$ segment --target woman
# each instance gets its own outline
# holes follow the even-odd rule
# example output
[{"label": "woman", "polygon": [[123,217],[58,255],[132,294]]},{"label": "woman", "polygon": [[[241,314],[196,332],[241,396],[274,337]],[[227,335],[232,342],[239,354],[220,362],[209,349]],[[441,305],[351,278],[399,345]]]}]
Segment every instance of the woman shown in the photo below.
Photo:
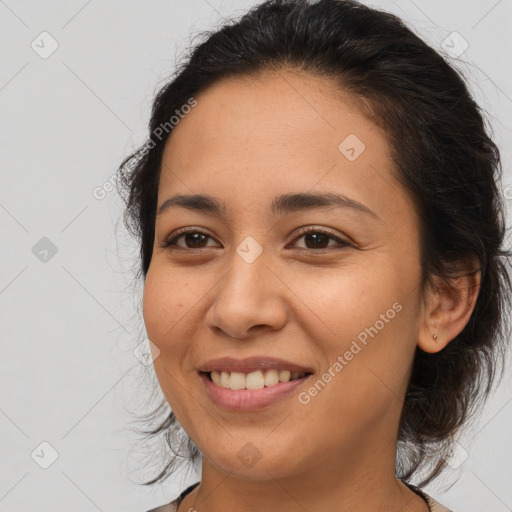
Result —
[{"label": "woman", "polygon": [[[127,202],[126,223],[141,242],[144,323],[155,355],[154,370],[171,412],[152,434],[163,433],[173,451],[184,429],[192,462],[201,459],[201,480],[173,501],[153,511],[298,510],[437,512],[449,510],[419,489],[443,471],[472,407],[486,399],[510,332],[505,329],[506,307],[510,305],[510,278],[505,264],[503,207],[499,193],[500,168],[499,151],[487,134],[481,114],[460,75],[396,17],[349,0],[270,0],[254,8],[242,18],[208,35],[154,99],[148,142],[120,165],[120,190]],[[175,454],[161,473],[147,484],[161,481],[173,472],[182,454]],[[422,470],[428,471],[418,487],[409,482]]]}]

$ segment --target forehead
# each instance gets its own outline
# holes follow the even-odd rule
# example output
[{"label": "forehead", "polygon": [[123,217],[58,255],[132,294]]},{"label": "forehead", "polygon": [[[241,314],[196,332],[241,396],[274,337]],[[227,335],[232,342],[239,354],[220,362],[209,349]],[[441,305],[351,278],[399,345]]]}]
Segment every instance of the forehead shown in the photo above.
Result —
[{"label": "forehead", "polygon": [[[387,153],[387,146],[384,134],[358,111],[355,99],[337,87],[331,80],[304,72],[274,71],[255,75],[223,79],[215,83],[196,97],[197,105],[174,129],[168,142],[174,153],[179,152],[179,158],[194,160],[205,158],[206,154],[215,153],[220,158],[227,153],[243,158],[263,157],[265,152],[271,158],[280,155],[287,156],[291,151],[300,149],[304,156],[314,153],[318,156],[330,161],[332,156],[331,151],[325,152],[326,148],[338,150],[338,143],[350,134],[364,138],[367,146],[371,146],[373,152]],[[201,146],[201,152],[196,151]]]},{"label": "forehead", "polygon": [[386,134],[361,114],[354,99],[328,79],[301,72],[280,71],[245,77],[223,79],[195,97],[197,104],[175,127],[167,142],[163,158],[159,194],[159,205],[167,193],[208,193],[226,198],[226,203],[247,204],[247,198],[251,198],[251,204],[268,203],[268,198],[283,192],[304,192],[310,190],[339,192],[365,203],[372,203],[372,209],[384,213],[402,214],[411,206],[405,192],[393,176],[393,163],[391,159]]}]

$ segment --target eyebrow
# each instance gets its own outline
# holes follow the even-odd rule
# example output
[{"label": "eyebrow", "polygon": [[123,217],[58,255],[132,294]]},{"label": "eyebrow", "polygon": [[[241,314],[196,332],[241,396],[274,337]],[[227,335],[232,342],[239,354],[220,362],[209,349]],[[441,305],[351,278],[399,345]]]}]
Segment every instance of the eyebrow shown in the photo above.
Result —
[{"label": "eyebrow", "polygon": [[[285,194],[275,197],[271,204],[270,210],[273,215],[284,215],[288,213],[305,210],[330,207],[348,209],[371,216],[378,220],[382,220],[375,212],[365,205],[341,194],[333,193],[295,193]],[[201,212],[208,213],[219,217],[226,216],[227,210],[225,203],[212,196],[204,194],[194,194],[192,195],[176,195],[164,201],[156,212],[158,216],[171,209],[179,207]]]}]

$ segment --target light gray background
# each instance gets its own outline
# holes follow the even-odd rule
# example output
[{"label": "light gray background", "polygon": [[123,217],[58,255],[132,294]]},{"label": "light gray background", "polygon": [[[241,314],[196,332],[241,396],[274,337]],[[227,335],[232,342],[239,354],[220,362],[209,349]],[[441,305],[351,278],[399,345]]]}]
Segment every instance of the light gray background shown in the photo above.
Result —
[{"label": "light gray background", "polygon": [[[215,28],[226,17],[241,14],[256,1],[187,0],[43,1],[0,0],[0,227],[2,236],[0,290],[2,356],[0,362],[0,510],[5,512],[86,510],[140,512],[173,499],[181,489],[198,478],[192,473],[150,490],[137,484],[159,469],[158,446],[147,446],[130,430],[134,413],[147,411],[152,377],[132,351],[145,336],[140,307],[142,288],[132,288],[130,269],[138,250],[120,224],[121,202],[114,190],[98,201],[92,191],[110,180],[122,158],[144,140],[153,92],[173,70],[175,59],[199,30]],[[511,153],[512,77],[510,64],[512,0],[406,0],[369,2],[401,15],[426,41],[438,48],[456,30],[469,45],[457,63],[471,77],[474,94],[489,114],[502,153],[509,209],[512,201]],[[444,476],[425,489],[457,512],[512,511],[511,372],[508,368],[505,378],[462,446],[466,449]],[[30,46],[34,40],[40,51],[49,51],[51,42],[40,33],[46,30],[60,46],[45,60]],[[40,443],[49,443],[59,457],[45,470],[39,464],[51,461],[52,448]],[[55,255],[38,253],[50,244],[45,237],[58,249]]]}]

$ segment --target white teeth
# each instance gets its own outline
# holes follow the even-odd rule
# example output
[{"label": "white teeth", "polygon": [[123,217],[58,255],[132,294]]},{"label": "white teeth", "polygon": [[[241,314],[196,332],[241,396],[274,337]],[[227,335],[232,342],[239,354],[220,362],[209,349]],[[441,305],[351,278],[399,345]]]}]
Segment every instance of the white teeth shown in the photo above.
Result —
[{"label": "white teeth", "polygon": [[270,369],[265,373],[264,382],[265,386],[271,386],[276,384],[279,382],[278,371],[274,369]]},{"label": "white teeth", "polygon": [[229,388],[232,389],[238,390],[246,388],[245,387],[245,377],[244,373],[236,372],[231,372],[229,379]]},{"label": "white teeth", "polygon": [[245,380],[245,385],[246,389],[260,389],[265,386],[263,373],[260,371],[255,371],[246,375]]},{"label": "white teeth", "polygon": [[279,371],[275,369],[269,369],[264,373],[259,370],[248,373],[237,372],[215,371],[210,372],[211,379],[216,385],[234,390],[249,389],[260,389],[278,384],[279,382],[283,383],[303,377],[306,373],[291,372],[288,370],[283,370]]},{"label": "white teeth", "polygon": [[218,385],[221,385],[221,374],[217,371],[212,371],[211,373],[211,377],[214,383]]},{"label": "white teeth", "polygon": [[228,388],[229,386],[229,373],[224,371],[221,373],[220,385],[223,387]]},{"label": "white teeth", "polygon": [[289,370],[283,370],[279,372],[279,381],[282,382],[286,382],[290,381],[291,373]]}]

